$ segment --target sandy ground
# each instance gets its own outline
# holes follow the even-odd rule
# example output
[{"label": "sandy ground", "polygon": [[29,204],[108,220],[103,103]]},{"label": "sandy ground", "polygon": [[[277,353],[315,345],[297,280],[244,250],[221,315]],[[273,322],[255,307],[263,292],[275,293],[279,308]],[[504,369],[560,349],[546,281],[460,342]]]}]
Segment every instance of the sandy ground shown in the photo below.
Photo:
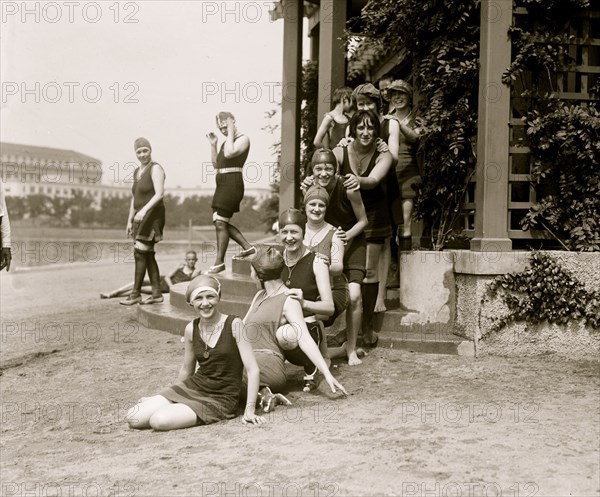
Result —
[{"label": "sandy ground", "polygon": [[[2,320],[0,385],[2,404],[0,471],[2,496],[316,496],[356,495],[447,496],[600,496],[600,407],[599,366],[597,360],[569,362],[550,356],[522,358],[485,357],[481,359],[436,355],[422,355],[379,349],[370,354],[359,368],[338,364],[333,371],[352,395],[334,400],[322,392],[302,394],[298,370],[294,369],[290,408],[278,407],[264,427],[246,427],[238,420],[168,433],[129,430],[123,419],[127,408],[140,397],[149,395],[175,380],[183,354],[179,337],[137,325],[134,310],[97,297],[99,292],[120,285],[134,273],[132,264],[103,262],[95,264],[75,264],[68,268],[1,273]],[[177,257],[159,257],[160,268],[175,265]]]}]

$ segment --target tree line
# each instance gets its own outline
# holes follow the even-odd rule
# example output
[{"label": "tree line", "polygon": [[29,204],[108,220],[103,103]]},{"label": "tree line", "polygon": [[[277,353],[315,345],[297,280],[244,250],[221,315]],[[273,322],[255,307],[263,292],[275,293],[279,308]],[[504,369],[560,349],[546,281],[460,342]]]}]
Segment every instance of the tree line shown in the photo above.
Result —
[{"label": "tree line", "polygon": [[[69,198],[53,197],[43,194],[33,194],[23,197],[5,197],[11,221],[30,219],[36,222],[42,221],[52,226],[93,227],[119,228],[125,226],[131,202],[131,197],[103,197],[99,210],[94,207],[93,195],[75,191]],[[167,216],[167,224],[171,227],[186,227],[191,219],[193,225],[212,225],[211,196],[194,196],[183,199],[170,195],[165,195],[164,200]],[[244,197],[239,211],[234,217],[236,226],[243,230],[270,229],[268,210],[272,210],[273,199],[267,199],[259,203],[254,197]]]}]

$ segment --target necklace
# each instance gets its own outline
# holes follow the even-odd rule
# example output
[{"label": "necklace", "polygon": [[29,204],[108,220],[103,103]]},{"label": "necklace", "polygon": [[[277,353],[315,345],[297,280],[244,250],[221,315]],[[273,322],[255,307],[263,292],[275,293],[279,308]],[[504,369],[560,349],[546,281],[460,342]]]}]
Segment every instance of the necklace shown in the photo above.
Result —
[{"label": "necklace", "polygon": [[[200,335],[205,344],[205,349],[203,355],[205,359],[209,358],[210,354],[209,351],[209,347],[208,343],[214,334],[217,333],[218,329],[222,327],[219,319],[219,322],[214,326],[215,330],[210,333],[207,334],[211,335],[206,339],[202,337],[202,330],[200,327]],[[207,332],[205,332],[206,336]]]},{"label": "necklace", "polygon": [[285,282],[285,285],[289,287],[291,283],[291,280],[292,274],[296,267],[298,262],[301,260],[304,255],[304,250],[303,250],[300,256],[293,265],[294,266],[290,266],[287,258],[287,254],[284,254],[284,260],[289,272],[288,276]]}]

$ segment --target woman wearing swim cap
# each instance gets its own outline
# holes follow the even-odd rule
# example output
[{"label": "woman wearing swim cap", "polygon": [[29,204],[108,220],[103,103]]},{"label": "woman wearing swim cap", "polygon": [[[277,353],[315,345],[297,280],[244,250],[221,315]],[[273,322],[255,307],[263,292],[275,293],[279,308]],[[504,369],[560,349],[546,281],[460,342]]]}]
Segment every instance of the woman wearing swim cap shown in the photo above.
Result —
[{"label": "woman wearing swim cap", "polygon": [[286,352],[299,348],[323,375],[334,394],[338,389],[346,395],[344,387],[333,377],[325,360],[310,335],[304,319],[301,303],[295,294],[290,294],[281,276],[285,263],[282,253],[274,247],[259,244],[256,254],[251,261],[254,272],[262,287],[254,297],[249,310],[244,318],[245,332],[251,343],[260,369],[261,405],[265,412],[269,411],[279,402],[290,404],[284,396],[272,394],[285,391],[287,379],[284,363]]},{"label": "woman wearing swim cap", "polygon": [[[304,243],[304,237],[306,229],[306,215],[298,209],[288,209],[279,215],[279,239],[284,248],[283,253],[285,264],[282,270],[281,277],[287,287],[293,291],[287,293],[296,296],[302,307],[305,322],[312,337],[319,348],[324,358],[328,359],[327,343],[322,330],[320,320],[330,317],[335,309],[332,293],[327,262],[308,249]],[[297,346],[295,349],[284,351],[285,359],[294,364],[304,366],[305,372],[304,382],[304,390],[309,391],[315,387],[314,377],[317,371],[316,367]]]},{"label": "woman wearing swim cap", "polygon": [[[165,207],[163,202],[165,175],[162,166],[152,160],[152,150],[148,140],[140,137],[134,141],[134,149],[140,164],[134,172],[132,191],[133,196],[130,208],[126,230],[126,234],[134,239],[134,252],[135,268],[133,289],[128,297],[119,304],[130,306],[138,303],[151,304],[164,301],[160,287],[160,274],[158,265],[156,261],[154,247],[156,243],[162,240],[165,221]],[[152,287],[152,295],[142,301],[141,292],[146,271]]]},{"label": "woman wearing swim cap", "polygon": [[216,173],[216,189],[212,200],[213,220],[216,229],[217,247],[217,254],[215,264],[209,268],[208,273],[215,274],[225,270],[225,257],[230,237],[241,246],[242,250],[239,255],[243,257],[253,254],[255,250],[238,229],[230,222],[233,215],[240,210],[240,205],[244,195],[243,167],[247,159],[250,147],[250,141],[248,137],[240,133],[237,129],[234,116],[228,112],[220,112],[216,118],[217,127],[226,138],[220,149],[217,150],[218,137],[212,132],[208,133],[207,137],[211,146],[211,161]]},{"label": "woman wearing swim cap", "polygon": [[345,249],[343,262],[345,275],[348,281],[348,285],[350,300],[346,315],[346,322],[347,342],[346,347],[349,365],[358,365],[362,362],[358,357],[356,348],[357,336],[362,320],[362,305],[361,286],[365,276],[366,248],[366,241],[364,230],[368,223],[364,205],[360,193],[353,190],[347,190],[344,185],[344,178],[338,175],[338,162],[334,153],[328,149],[319,149],[314,152],[311,163],[312,176],[307,177],[302,184],[305,191],[314,184],[321,186],[328,192],[330,198],[328,208],[325,215],[325,221],[338,228],[337,235],[345,245]]},{"label": "woman wearing swim cap", "polygon": [[186,300],[200,315],[186,326],[184,334],[184,358],[177,383],[140,402],[128,412],[126,419],[130,426],[137,429],[152,428],[156,430],[165,431],[212,423],[237,416],[245,368],[247,379],[247,397],[242,421],[246,424],[262,424],[267,421],[254,413],[258,392],[260,373],[247,335],[244,331],[242,320],[235,316],[222,314],[218,309],[221,293],[219,280],[209,275],[200,275],[189,283],[186,293]]}]

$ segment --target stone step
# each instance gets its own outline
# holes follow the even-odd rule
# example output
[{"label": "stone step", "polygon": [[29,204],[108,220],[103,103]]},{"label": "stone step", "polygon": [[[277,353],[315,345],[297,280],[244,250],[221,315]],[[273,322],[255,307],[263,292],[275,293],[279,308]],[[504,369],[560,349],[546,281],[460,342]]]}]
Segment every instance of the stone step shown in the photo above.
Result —
[{"label": "stone step", "polygon": [[[436,327],[432,324],[426,325],[413,325],[401,325],[395,328],[380,328],[378,347],[383,347],[404,350],[421,353],[427,353],[474,356],[473,343],[462,339],[452,334],[450,329],[446,327]],[[186,324],[197,316],[195,311],[189,306],[183,308],[173,306],[168,295],[163,303],[137,307],[137,318],[140,323],[149,328],[162,330],[182,337]],[[233,314],[243,317],[248,309],[249,302],[242,300],[231,300],[223,299],[220,304],[221,310],[228,314]],[[328,329],[328,334],[337,335],[344,333],[343,329],[336,322],[336,326]],[[402,314],[398,311],[389,311],[385,314]],[[340,338],[336,339],[341,342]]]}]

